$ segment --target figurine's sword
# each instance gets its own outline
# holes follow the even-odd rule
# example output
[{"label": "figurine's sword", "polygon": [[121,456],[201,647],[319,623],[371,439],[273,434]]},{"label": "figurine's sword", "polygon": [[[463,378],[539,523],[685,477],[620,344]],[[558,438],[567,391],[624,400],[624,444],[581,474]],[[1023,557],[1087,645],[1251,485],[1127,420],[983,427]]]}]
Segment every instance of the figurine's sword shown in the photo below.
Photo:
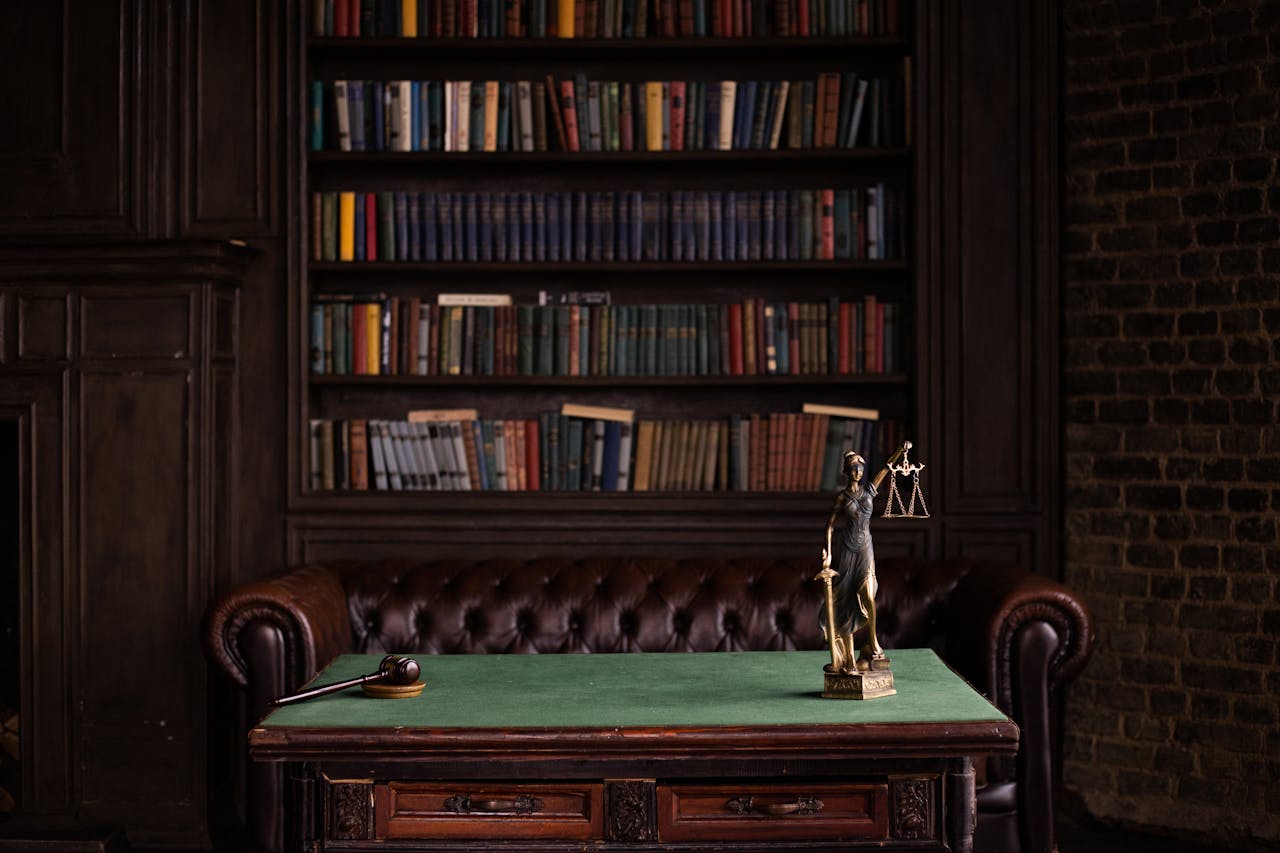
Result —
[{"label": "figurine's sword", "polygon": [[832,660],[832,670],[838,672],[840,668],[836,646],[836,639],[834,605],[834,597],[832,583],[832,578],[839,575],[827,565],[815,578],[823,581],[824,586],[827,627],[827,632]]}]

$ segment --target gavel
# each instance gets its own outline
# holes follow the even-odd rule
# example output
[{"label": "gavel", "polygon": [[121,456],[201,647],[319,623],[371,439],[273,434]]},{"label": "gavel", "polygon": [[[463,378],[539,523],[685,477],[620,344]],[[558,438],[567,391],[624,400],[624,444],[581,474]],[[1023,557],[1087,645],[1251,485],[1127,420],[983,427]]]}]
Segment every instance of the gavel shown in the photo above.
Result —
[{"label": "gavel", "polygon": [[410,685],[418,680],[421,668],[415,659],[405,656],[389,654],[382,659],[376,672],[340,682],[332,683],[273,699],[270,704],[276,707],[328,694],[374,682],[378,682],[399,685]]}]

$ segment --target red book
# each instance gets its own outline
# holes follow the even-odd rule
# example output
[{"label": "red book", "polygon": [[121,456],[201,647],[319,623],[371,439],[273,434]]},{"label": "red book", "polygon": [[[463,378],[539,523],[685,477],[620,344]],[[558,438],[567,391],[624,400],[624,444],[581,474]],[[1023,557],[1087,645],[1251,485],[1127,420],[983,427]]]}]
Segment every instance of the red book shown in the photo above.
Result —
[{"label": "red book", "polygon": [[876,303],[875,337],[876,344],[874,355],[876,366],[876,372],[883,373],[885,368],[884,359],[884,309],[885,307],[883,303]]},{"label": "red book", "polygon": [[676,151],[683,150],[684,130],[686,111],[686,81],[671,81],[670,86],[670,138],[669,150]]},{"label": "red book", "polygon": [[875,295],[866,295],[864,302],[864,338],[863,342],[864,354],[864,368],[866,372],[871,373],[876,372],[876,355],[878,341],[876,335],[877,302]]},{"label": "red book", "polygon": [[678,0],[679,26],[679,36],[690,36],[694,35],[694,19],[693,0]]},{"label": "red book", "polygon": [[427,375],[436,375],[440,374],[439,351],[440,307],[436,304],[429,304],[428,309],[428,354]]},{"label": "red book", "polygon": [[566,138],[565,120],[561,107],[559,95],[559,89],[552,75],[548,74],[546,78],[546,86],[547,96],[550,101],[552,122],[559,145],[559,150],[566,151],[570,150]]},{"label": "red book", "polygon": [[531,419],[526,422],[524,435],[526,448],[526,476],[525,481],[527,490],[540,491],[540,469],[539,424],[537,420]]},{"label": "red book", "polygon": [[806,37],[811,35],[809,7],[807,0],[795,0],[796,35]]},{"label": "red book", "polygon": [[741,19],[742,35],[747,38],[753,34],[753,3],[748,0],[742,0],[741,5]]},{"label": "red book", "polygon": [[421,300],[418,296],[409,299],[408,308],[403,319],[405,324],[407,345],[404,359],[405,365],[404,373],[412,375],[420,374],[418,355],[420,342],[420,318]]},{"label": "red book", "polygon": [[620,150],[625,151],[635,151],[634,134],[634,114],[632,105],[633,91],[633,85],[629,82],[623,82],[621,88],[619,114],[619,122]]},{"label": "red book", "polygon": [[[353,0],[334,0],[334,30],[332,35],[340,37],[345,37],[353,34],[349,32],[349,21],[350,15],[349,8]],[[355,0],[355,4],[358,10],[358,0]],[[358,22],[358,11],[357,13],[357,24]]]},{"label": "red book", "polygon": [[836,73],[829,72],[820,75],[825,91],[823,102],[824,110],[822,147],[835,148],[838,126],[840,76]]},{"label": "red book", "polygon": [[565,80],[560,83],[561,104],[563,111],[564,133],[568,151],[579,151],[579,137],[575,101],[574,84],[572,80]]},{"label": "red book", "polygon": [[737,376],[743,375],[744,369],[742,331],[743,327],[742,305],[738,303],[729,303],[728,308],[729,354],[729,374]]},{"label": "red book", "polygon": [[838,319],[838,357],[837,372],[842,375],[851,373],[850,331],[852,324],[852,303],[843,302],[839,304]]},{"label": "red book", "polygon": [[820,258],[824,260],[834,260],[834,190],[830,189],[820,190],[820,223],[821,251]]},{"label": "red book", "polygon": [[755,348],[756,352],[755,363],[757,365],[756,374],[767,374],[767,361],[765,305],[765,300],[761,297],[757,297],[754,301],[754,316]]},{"label": "red book", "polygon": [[796,413],[787,413],[781,416],[783,423],[783,438],[784,442],[781,457],[781,481],[780,486],[788,492],[797,489],[796,476],[799,472],[799,460],[798,429]]},{"label": "red book", "polygon": [[364,218],[365,226],[365,239],[366,243],[365,254],[366,260],[377,260],[377,224],[376,193],[365,193],[364,198],[365,214]]},{"label": "red book", "polygon": [[367,304],[352,304],[350,309],[351,325],[349,329],[351,345],[351,374],[364,375],[369,373],[367,361],[368,346],[367,335]]}]

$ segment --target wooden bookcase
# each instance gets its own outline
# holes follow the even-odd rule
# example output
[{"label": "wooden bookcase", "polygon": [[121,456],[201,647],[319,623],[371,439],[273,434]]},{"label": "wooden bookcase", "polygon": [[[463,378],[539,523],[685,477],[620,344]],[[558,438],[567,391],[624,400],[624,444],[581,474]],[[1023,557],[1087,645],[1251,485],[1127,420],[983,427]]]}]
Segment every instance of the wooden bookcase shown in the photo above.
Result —
[{"label": "wooden bookcase", "polygon": [[[297,20],[290,128],[295,172],[290,255],[290,437],[288,550],[291,561],[383,553],[482,556],[596,553],[790,553],[818,542],[832,496],[825,492],[679,492],[314,491],[310,488],[309,423],[312,418],[403,418],[413,408],[476,408],[482,418],[513,418],[557,409],[564,401],[635,409],[639,418],[706,418],[746,412],[797,411],[807,402],[876,408],[916,443],[934,518],[921,522],[877,521],[876,543],[882,553],[936,554],[947,550],[944,488],[963,495],[934,475],[958,465],[963,454],[944,426],[948,371],[975,359],[947,347],[945,335],[968,312],[947,291],[947,229],[970,209],[956,203],[946,170],[953,157],[942,131],[955,97],[940,68],[960,55],[942,50],[947,38],[970,38],[963,21],[932,0],[903,0],[898,35],[837,38],[457,39],[313,37],[304,9]],[[531,301],[543,289],[609,290],[615,303],[733,301],[749,297],[806,301],[874,295],[903,305],[904,371],[886,374],[777,376],[487,377],[313,375],[310,369],[310,305],[316,294],[366,292],[432,297],[437,292],[511,293],[517,303]],[[812,79],[822,71],[897,78],[907,56],[911,61],[909,112],[912,145],[883,148],[633,152],[312,152],[309,142],[310,80],[537,80],[581,74],[604,80]],[[775,189],[866,186],[882,182],[901,189],[904,202],[903,257],[891,260],[711,262],[338,262],[311,260],[311,193],[338,190],[489,191]],[[1049,540],[1018,530],[1009,549],[1001,532],[995,553],[1017,558],[1043,555]],[[1042,327],[1046,305],[1006,302],[1021,323]],[[981,443],[980,420],[1008,415],[1007,411],[976,412],[966,425],[966,443]],[[995,287],[970,289],[977,299],[1007,300],[1005,277]],[[1000,393],[972,398],[982,404],[1005,393],[1004,365],[989,377]],[[1040,526],[1041,497],[1013,500],[1021,512],[1035,504],[1033,526]],[[1025,370],[1019,368],[1013,403],[1028,404]],[[1009,452],[1034,453],[1036,470],[1047,457],[1026,441]],[[990,317],[1005,323],[1003,304]]]}]

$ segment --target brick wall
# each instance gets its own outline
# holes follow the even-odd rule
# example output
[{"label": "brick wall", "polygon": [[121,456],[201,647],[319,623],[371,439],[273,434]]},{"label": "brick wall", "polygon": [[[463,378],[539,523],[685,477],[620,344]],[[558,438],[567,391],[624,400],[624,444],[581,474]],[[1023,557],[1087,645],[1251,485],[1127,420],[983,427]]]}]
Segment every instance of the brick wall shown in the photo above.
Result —
[{"label": "brick wall", "polygon": [[1280,538],[1280,182],[1280,3],[1176,0],[1070,0],[1063,5],[1065,177],[1064,256],[1067,581],[1085,593],[1098,622],[1098,653],[1068,697],[1063,781],[1070,797],[1101,820],[1208,838],[1243,848],[1280,840]]}]

